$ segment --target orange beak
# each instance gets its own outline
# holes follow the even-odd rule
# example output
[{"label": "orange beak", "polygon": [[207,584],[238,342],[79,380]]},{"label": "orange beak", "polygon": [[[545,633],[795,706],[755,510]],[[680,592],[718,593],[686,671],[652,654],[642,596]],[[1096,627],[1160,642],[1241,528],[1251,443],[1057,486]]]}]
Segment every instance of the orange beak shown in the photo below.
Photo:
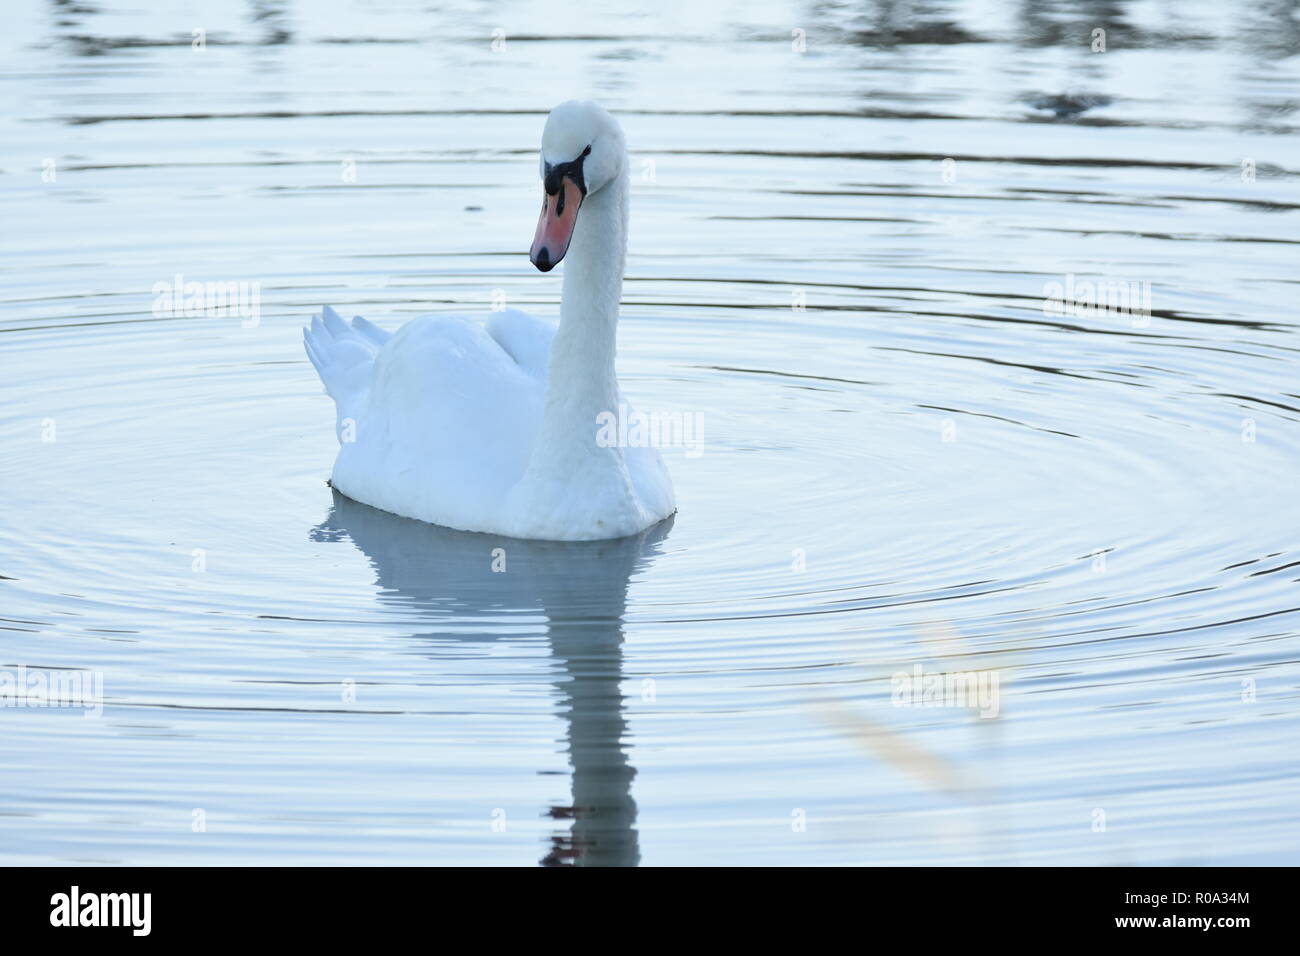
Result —
[{"label": "orange beak", "polygon": [[561,176],[558,181],[557,193],[544,195],[544,201],[533,243],[530,250],[530,261],[542,272],[549,272],[566,254],[576,223],[578,211],[584,197],[583,191],[569,176]]}]

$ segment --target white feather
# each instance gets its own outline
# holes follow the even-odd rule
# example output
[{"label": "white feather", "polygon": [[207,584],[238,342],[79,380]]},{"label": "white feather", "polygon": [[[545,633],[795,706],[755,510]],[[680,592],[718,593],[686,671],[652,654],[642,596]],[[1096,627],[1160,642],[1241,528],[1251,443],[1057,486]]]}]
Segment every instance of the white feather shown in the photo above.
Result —
[{"label": "white feather", "polygon": [[614,376],[614,347],[627,229],[627,166],[621,131],[610,115],[590,104],[564,104],[551,114],[543,140],[543,151],[578,142],[592,144],[592,175],[566,262],[560,329],[513,309],[494,314],[487,323],[456,316],[426,316],[410,321],[392,334],[358,316],[348,325],[327,305],[304,332],[306,351],[336,406],[340,448],[331,479],[335,488],[350,497],[383,510],[456,529],[552,540],[581,540],[619,537],[639,532],[675,512],[671,482],[655,447],[618,448],[598,441],[598,414],[631,415]]}]

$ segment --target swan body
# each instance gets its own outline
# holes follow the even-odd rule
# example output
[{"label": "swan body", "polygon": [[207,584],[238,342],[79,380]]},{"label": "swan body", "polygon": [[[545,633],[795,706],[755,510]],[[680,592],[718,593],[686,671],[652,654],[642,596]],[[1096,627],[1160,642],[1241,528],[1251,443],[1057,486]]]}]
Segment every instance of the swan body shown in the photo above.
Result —
[{"label": "swan body", "polygon": [[543,540],[589,540],[621,537],[642,531],[676,511],[671,480],[655,447],[621,447],[598,440],[601,414],[630,414],[614,374],[615,336],[626,246],[628,184],[626,151],[617,121],[595,104],[568,102],[551,111],[544,133],[541,165],[547,192],[531,259],[545,272],[567,255],[559,328],[514,309],[494,313],[486,323],[458,316],[422,316],[390,333],[358,316],[349,324],[327,305],[304,332],[306,351],[336,406],[340,448],[330,481],[341,494],[388,512],[455,529]]}]

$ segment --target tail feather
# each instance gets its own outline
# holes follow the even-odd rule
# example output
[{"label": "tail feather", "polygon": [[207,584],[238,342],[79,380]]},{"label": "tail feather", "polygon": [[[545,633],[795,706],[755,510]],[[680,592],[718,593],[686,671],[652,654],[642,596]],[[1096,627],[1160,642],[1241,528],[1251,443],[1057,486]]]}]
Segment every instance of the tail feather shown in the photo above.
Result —
[{"label": "tail feather", "polygon": [[351,327],[377,346],[382,347],[391,337],[391,333],[387,332],[360,316],[354,316]]},{"label": "tail feather", "polygon": [[327,391],[336,404],[339,429],[343,427],[345,419],[355,419],[369,387],[374,359],[391,334],[358,316],[349,326],[330,306],[325,306],[303,331],[305,350]]}]

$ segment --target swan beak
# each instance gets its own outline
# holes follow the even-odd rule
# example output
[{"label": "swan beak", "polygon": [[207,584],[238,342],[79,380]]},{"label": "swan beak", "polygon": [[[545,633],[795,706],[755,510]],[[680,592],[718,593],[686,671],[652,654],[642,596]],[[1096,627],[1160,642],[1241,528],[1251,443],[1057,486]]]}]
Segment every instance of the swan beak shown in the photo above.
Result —
[{"label": "swan beak", "polygon": [[558,181],[558,188],[555,193],[544,195],[544,201],[535,236],[530,251],[530,260],[541,272],[549,272],[565,256],[576,223],[578,210],[584,198],[584,191],[568,176],[561,176]]}]

